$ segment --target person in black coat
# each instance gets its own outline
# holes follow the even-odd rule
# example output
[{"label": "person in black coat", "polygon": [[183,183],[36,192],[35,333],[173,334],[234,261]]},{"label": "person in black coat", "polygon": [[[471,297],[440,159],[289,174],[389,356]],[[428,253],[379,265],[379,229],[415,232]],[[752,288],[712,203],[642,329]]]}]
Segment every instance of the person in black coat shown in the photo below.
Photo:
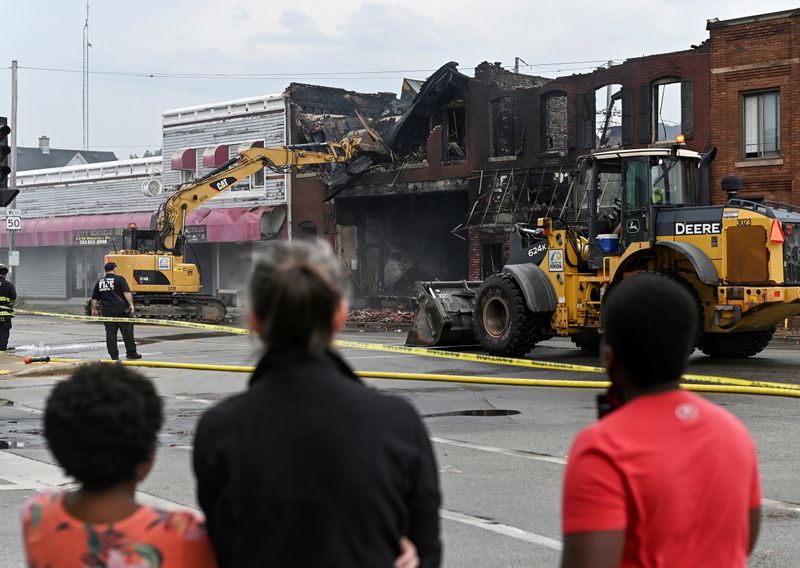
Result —
[{"label": "person in black coat", "polygon": [[337,259],[326,241],[273,242],[265,258],[256,267],[251,281],[252,309],[251,326],[266,345],[266,354],[257,367],[246,391],[227,400],[205,413],[196,431],[193,462],[198,485],[198,501],[204,513],[220,567],[379,567],[406,566],[438,567],[441,562],[439,511],[441,500],[436,463],[425,426],[414,408],[402,399],[380,393],[364,385],[331,347],[333,336],[344,324],[347,309]]},{"label": "person in black coat", "polygon": [[12,325],[12,319],[14,316],[13,306],[17,298],[17,294],[14,285],[6,280],[8,269],[4,264],[0,264],[0,351],[6,351],[8,347],[8,342]]}]

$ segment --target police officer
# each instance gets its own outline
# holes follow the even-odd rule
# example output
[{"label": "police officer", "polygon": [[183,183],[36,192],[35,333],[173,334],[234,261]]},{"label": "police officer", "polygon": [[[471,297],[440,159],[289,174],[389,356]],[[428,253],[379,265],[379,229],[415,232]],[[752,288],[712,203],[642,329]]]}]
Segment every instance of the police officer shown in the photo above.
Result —
[{"label": "police officer", "polygon": [[[134,312],[133,296],[125,279],[115,273],[116,263],[109,262],[104,265],[105,276],[96,283],[91,298],[91,309],[93,317],[98,315],[97,304],[101,306],[103,316],[119,318],[132,316]],[[117,330],[121,331],[126,350],[127,359],[141,359],[141,355],[137,353],[136,344],[134,338],[133,323],[105,322],[107,349],[111,359],[119,360],[119,353],[117,343]]]},{"label": "police officer", "polygon": [[16,291],[14,285],[5,280],[9,270],[4,264],[0,264],[0,351],[5,351],[8,347],[8,341],[12,324],[12,317],[14,316],[13,305],[17,297]]}]

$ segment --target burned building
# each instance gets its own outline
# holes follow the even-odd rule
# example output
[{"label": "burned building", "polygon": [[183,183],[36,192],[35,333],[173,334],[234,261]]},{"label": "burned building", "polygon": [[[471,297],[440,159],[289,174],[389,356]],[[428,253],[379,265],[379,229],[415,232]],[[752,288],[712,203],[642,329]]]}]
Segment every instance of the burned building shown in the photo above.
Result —
[{"label": "burned building", "polygon": [[504,255],[511,223],[529,220],[532,210],[552,197],[554,171],[565,164],[566,152],[550,152],[542,159],[542,141],[539,133],[540,109],[537,91],[548,79],[512,73],[497,64],[484,63],[477,67],[473,78],[459,72],[456,63],[446,64],[421,84],[406,79],[409,89],[420,89],[414,97],[389,104],[381,115],[371,117],[370,125],[378,131],[397,159],[389,165],[378,161],[341,167],[327,179],[328,198],[333,198],[338,248],[354,284],[356,296],[374,300],[411,295],[414,280],[474,278],[498,269]]}]

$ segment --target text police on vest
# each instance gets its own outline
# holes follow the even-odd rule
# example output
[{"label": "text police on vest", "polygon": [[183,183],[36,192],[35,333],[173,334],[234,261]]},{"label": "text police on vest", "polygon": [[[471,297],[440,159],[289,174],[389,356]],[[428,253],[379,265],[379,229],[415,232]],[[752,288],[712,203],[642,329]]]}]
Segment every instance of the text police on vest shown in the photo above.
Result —
[{"label": "text police on vest", "polygon": [[675,222],[675,235],[695,235],[716,234],[721,233],[721,222],[703,223],[695,223]]}]

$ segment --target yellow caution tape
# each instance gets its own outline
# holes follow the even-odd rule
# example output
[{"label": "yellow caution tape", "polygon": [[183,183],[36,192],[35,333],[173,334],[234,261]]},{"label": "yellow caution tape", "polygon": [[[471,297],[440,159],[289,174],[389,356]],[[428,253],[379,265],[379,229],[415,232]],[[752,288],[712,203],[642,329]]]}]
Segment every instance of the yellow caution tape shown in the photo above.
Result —
[{"label": "yellow caution tape", "polygon": [[[342,347],[404,353],[411,355],[433,357],[510,366],[550,369],[551,370],[603,373],[606,371],[601,367],[515,358],[494,356],[482,354],[466,353],[397,345],[388,345],[341,340],[337,340],[335,345]],[[720,384],[724,385],[787,389],[800,391],[800,384],[774,382],[701,375],[688,374],[681,377],[687,381]]]},{"label": "yellow caution tape", "polygon": [[[336,347],[378,351],[490,364],[562,371],[597,373],[605,373],[603,367],[498,356],[485,354],[469,353],[400,345],[391,345],[345,340],[335,340]],[[69,320],[86,321],[107,321],[162,326],[200,329],[240,335],[248,335],[252,332],[245,328],[182,321],[139,318],[118,318],[76,315],[22,310],[17,312],[33,315],[56,317]],[[687,381],[745,387],[774,388],[800,391],[800,384],[775,382],[692,374],[682,376]]]},{"label": "yellow caution tape", "polygon": [[77,321],[98,322],[110,322],[127,323],[186,328],[199,329],[216,331],[233,334],[248,335],[251,333],[248,329],[231,326],[224,326],[212,324],[174,320],[153,319],[132,317],[112,317],[90,316],[35,311],[18,309],[17,312],[29,315],[56,317],[61,319]]},{"label": "yellow caution tape", "polygon": [[[381,372],[357,371],[356,375],[363,378],[399,380],[410,380],[483,384],[509,386],[606,389],[611,384],[607,381],[593,381],[533,379],[463,375]],[[761,395],[800,398],[800,391],[792,389],[749,386],[681,384],[682,388],[692,391],[712,393]],[[140,367],[186,369],[223,372],[254,372],[255,366],[239,366],[183,363],[160,361],[123,361],[101,360],[102,363],[115,364],[120,363],[127,366]],[[82,362],[77,359],[68,359],[52,358],[50,362]]]}]

